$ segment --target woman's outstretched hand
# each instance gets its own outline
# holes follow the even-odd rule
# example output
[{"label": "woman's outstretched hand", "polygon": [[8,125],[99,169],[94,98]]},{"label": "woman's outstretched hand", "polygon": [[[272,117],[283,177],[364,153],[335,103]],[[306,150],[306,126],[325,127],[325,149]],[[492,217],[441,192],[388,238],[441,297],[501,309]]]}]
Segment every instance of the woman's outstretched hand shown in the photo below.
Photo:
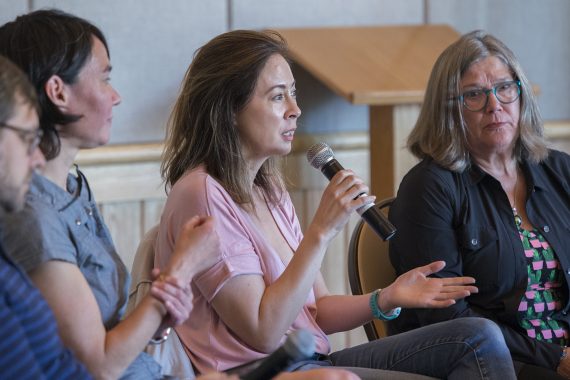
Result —
[{"label": "woman's outstretched hand", "polygon": [[397,307],[410,308],[440,308],[447,307],[454,304],[457,299],[461,299],[479,291],[475,285],[475,279],[471,277],[433,278],[427,276],[442,270],[445,266],[445,261],[436,261],[424,266],[413,269],[401,275],[390,285],[381,291],[378,302],[379,306],[382,310],[387,311]]}]

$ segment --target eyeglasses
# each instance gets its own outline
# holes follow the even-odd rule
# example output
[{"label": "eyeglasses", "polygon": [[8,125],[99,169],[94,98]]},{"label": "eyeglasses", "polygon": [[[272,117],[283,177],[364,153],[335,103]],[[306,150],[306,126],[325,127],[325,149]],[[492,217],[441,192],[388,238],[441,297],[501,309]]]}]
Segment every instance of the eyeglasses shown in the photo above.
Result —
[{"label": "eyeglasses", "polygon": [[487,106],[490,92],[492,92],[499,102],[503,104],[509,104],[514,102],[520,97],[520,81],[505,81],[497,84],[490,89],[481,88],[477,89],[472,89],[465,92],[460,96],[458,98],[467,109],[474,112],[481,111]]},{"label": "eyeglasses", "polygon": [[24,143],[28,145],[27,154],[32,155],[39,145],[43,136],[43,131],[40,127],[33,130],[29,130],[4,123],[0,123],[0,128],[5,128],[13,131],[17,133],[20,138]]}]

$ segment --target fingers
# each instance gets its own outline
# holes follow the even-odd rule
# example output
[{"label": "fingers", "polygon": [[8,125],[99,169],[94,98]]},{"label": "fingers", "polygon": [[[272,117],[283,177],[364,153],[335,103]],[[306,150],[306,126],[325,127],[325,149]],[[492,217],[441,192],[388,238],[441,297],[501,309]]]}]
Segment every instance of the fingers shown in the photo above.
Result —
[{"label": "fingers", "polygon": [[152,279],[157,285],[161,282],[169,283],[170,284],[185,291],[187,291],[189,287],[189,283],[185,283],[179,278],[175,276],[162,274],[159,268],[154,268],[151,272]]},{"label": "fingers", "polygon": [[184,223],[182,230],[185,233],[192,230],[197,226],[201,224],[200,217],[196,215],[197,216],[194,216]]},{"label": "fingers", "polygon": [[451,299],[447,300],[440,300],[442,301],[437,300],[433,300],[424,307],[431,308],[445,308],[455,304],[456,302],[455,300]]},{"label": "fingers", "polygon": [[161,272],[159,268],[153,268],[151,271],[151,278],[153,281],[158,279],[160,275]]},{"label": "fingers", "polygon": [[472,294],[471,293],[470,291],[466,289],[461,289],[457,290],[448,292],[441,292],[437,294],[432,298],[435,300],[441,300],[456,299],[464,298]]},{"label": "fingers", "polygon": [[462,285],[466,285],[473,284],[476,282],[475,278],[471,277],[467,277],[463,276],[465,277],[459,277],[441,278],[443,285],[447,286]]},{"label": "fingers", "polygon": [[360,178],[355,175],[352,171],[348,170],[344,170],[336,174],[331,181],[331,185],[338,189],[338,192],[345,193],[352,198],[350,199],[356,198],[358,195],[369,192],[369,189]]},{"label": "fingers", "polygon": [[420,271],[423,275],[428,276],[432,274],[436,273],[440,271],[444,268],[446,264],[445,261],[436,261],[421,267],[416,268],[416,270]]},{"label": "fingers", "polygon": [[457,291],[446,293],[440,293],[432,297],[427,299],[421,307],[428,308],[441,308],[448,307],[456,303],[456,300],[464,298],[472,294],[466,290]]},{"label": "fingers", "polygon": [[341,201],[346,207],[349,212],[365,204],[372,203],[375,201],[376,197],[371,195],[362,195],[369,193],[369,187],[365,185],[361,178],[357,177],[352,170],[342,170],[335,174],[330,183],[328,188],[333,192],[334,198]]},{"label": "fingers", "polygon": [[[213,216],[202,216],[196,215],[185,222],[181,231],[181,236],[186,236],[192,233],[195,229],[209,230],[213,230]],[[207,231],[202,231],[203,233]]]},{"label": "fingers", "polygon": [[473,294],[478,293],[478,288],[474,286],[442,286],[439,293],[446,294],[457,292],[468,292],[469,294]]},{"label": "fingers", "polygon": [[183,323],[189,316],[192,306],[192,298],[190,294],[177,287],[164,282],[154,284],[151,288],[151,295],[163,303],[168,313],[168,316],[173,325],[177,325]]}]

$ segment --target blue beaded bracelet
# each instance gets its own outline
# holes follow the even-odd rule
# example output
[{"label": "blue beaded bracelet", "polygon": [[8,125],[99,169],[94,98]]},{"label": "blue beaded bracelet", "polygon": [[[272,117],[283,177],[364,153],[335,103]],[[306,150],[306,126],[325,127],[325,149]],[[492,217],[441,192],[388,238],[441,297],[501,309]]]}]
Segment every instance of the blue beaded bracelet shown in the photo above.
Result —
[{"label": "blue beaded bracelet", "polygon": [[392,320],[396,318],[400,315],[401,309],[400,307],[391,310],[389,313],[385,314],[381,311],[378,305],[378,299],[381,289],[376,289],[378,290],[373,291],[370,297],[369,302],[370,307],[372,311],[373,316],[377,319],[387,321]]}]

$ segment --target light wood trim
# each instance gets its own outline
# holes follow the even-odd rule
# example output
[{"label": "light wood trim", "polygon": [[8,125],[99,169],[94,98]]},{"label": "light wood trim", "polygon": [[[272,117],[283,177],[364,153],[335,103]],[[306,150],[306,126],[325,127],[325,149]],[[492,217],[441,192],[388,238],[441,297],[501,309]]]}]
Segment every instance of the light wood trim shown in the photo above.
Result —
[{"label": "light wood trim", "polygon": [[544,127],[544,132],[546,137],[550,139],[570,139],[570,120],[563,120],[561,121],[551,121],[545,122]]},{"label": "light wood trim", "polygon": [[319,142],[324,142],[334,151],[361,149],[368,149],[369,145],[368,131],[360,131],[358,132],[343,132],[323,134],[297,134],[295,137],[292,148],[291,154],[305,154],[312,145]]},{"label": "light wood trim", "polygon": [[459,33],[447,25],[415,25],[407,26],[355,27],[288,29],[278,29],[288,42],[293,59],[333,91],[354,104],[372,104],[379,105],[413,103],[421,102],[430,72],[435,61],[442,51],[459,37]]},{"label": "light wood trim", "polygon": [[81,166],[88,165],[99,165],[123,163],[145,162],[154,161],[161,161],[161,156],[163,148],[163,144],[159,142],[153,143],[131,144],[112,145],[104,146],[98,148],[81,150],[76,159],[76,163]]},{"label": "light wood trim", "polygon": [[[160,162],[164,146],[160,141],[153,143],[112,145],[91,149],[82,150],[77,157],[76,163],[81,166],[109,165],[123,163]],[[368,149],[368,133],[364,131],[360,132],[342,132],[331,134],[300,134],[296,135],[292,148],[291,154],[304,154],[314,144],[318,142],[326,142],[334,151],[339,150]]]}]

